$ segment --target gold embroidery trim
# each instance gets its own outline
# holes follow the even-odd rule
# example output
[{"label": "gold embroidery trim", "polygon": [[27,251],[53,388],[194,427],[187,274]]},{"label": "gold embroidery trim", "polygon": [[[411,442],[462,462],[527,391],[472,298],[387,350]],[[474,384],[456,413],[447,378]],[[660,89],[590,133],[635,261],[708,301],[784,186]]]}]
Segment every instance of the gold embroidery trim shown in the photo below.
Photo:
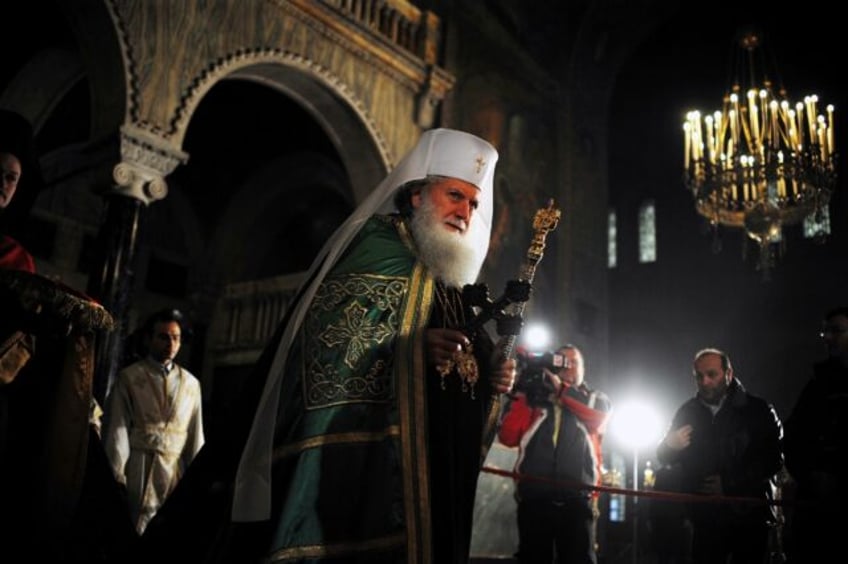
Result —
[{"label": "gold embroidery trim", "polygon": [[380,538],[370,539],[366,541],[350,543],[343,543],[327,545],[308,545],[281,549],[270,555],[271,562],[279,562],[293,559],[310,558],[335,557],[353,553],[375,550],[383,550],[395,547],[402,547],[405,541],[405,536],[402,532],[395,535]]},{"label": "gold embroidery trim", "polygon": [[368,432],[356,432],[322,435],[313,437],[275,448],[273,454],[273,460],[277,460],[311,449],[335,444],[377,442],[383,440],[387,437],[396,437],[400,435],[400,427],[395,424],[382,431]]}]

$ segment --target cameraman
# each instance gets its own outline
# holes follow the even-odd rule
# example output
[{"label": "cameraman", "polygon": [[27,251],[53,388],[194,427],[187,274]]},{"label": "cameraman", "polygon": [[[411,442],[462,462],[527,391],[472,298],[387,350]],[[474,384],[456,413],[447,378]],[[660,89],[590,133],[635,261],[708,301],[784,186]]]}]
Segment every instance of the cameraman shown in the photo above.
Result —
[{"label": "cameraman", "polygon": [[521,372],[514,397],[506,411],[499,433],[499,440],[506,446],[519,448],[515,469],[521,476],[516,485],[517,519],[519,538],[518,563],[551,564],[556,554],[556,563],[597,563],[595,540],[596,493],[581,486],[594,486],[600,483],[602,461],[601,444],[611,405],[607,395],[589,388],[584,381],[584,361],[580,350],[572,344],[561,346],[541,367],[531,357]]}]

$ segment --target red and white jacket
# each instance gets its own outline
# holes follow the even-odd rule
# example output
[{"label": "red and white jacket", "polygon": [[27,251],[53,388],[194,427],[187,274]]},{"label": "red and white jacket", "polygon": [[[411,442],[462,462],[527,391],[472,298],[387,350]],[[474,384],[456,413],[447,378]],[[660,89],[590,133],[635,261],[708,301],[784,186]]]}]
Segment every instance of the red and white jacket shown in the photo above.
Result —
[{"label": "red and white jacket", "polygon": [[611,404],[607,396],[583,384],[579,386],[563,386],[561,392],[548,403],[530,406],[525,395],[520,392],[511,402],[500,426],[498,437],[502,445],[519,448],[515,471],[522,477],[518,481],[516,492],[519,499],[544,499],[554,501],[578,497],[591,497],[597,493],[583,487],[600,485],[603,460],[601,447],[604,432],[610,414]]}]

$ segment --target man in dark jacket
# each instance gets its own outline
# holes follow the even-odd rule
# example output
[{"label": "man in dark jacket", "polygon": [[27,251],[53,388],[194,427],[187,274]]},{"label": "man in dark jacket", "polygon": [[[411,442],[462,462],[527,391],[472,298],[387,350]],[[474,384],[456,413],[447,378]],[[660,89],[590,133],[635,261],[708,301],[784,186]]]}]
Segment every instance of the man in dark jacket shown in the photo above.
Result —
[{"label": "man in dark jacket", "polygon": [[842,536],[848,524],[844,507],[848,499],[844,482],[848,476],[848,377],[848,307],[840,307],[832,310],[825,315],[821,336],[827,346],[828,358],[814,366],[813,376],[803,389],[786,423],[785,451],[787,468],[796,484],[796,504],[792,512],[786,548],[792,562],[821,562],[842,551],[843,540]]},{"label": "man in dark jacket", "polygon": [[707,348],[696,353],[692,367],[698,393],[677,410],[669,430],[657,450],[657,458],[663,464],[677,464],[681,472],[682,490],[687,493],[734,498],[723,502],[716,499],[692,503],[688,509],[693,529],[692,555],[695,563],[735,563],[758,564],[766,562],[769,550],[769,532],[775,521],[775,514],[770,503],[774,493],[776,475],[783,463],[781,447],[782,425],[773,407],[763,399],[746,392],[740,381],[735,378],[729,357],[722,350]]}]

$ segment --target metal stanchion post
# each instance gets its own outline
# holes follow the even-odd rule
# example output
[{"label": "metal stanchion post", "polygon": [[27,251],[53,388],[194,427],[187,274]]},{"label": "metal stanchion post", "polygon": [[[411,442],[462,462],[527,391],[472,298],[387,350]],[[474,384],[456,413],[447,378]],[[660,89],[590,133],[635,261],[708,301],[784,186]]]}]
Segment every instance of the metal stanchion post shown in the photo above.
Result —
[{"label": "metal stanchion post", "polygon": [[[632,547],[632,560],[633,564],[637,564],[638,562],[639,535],[638,524],[639,520],[638,503],[639,498],[637,494],[633,498],[633,524]],[[638,451],[638,447],[633,450],[633,488],[637,493],[639,490],[639,472]]]}]

